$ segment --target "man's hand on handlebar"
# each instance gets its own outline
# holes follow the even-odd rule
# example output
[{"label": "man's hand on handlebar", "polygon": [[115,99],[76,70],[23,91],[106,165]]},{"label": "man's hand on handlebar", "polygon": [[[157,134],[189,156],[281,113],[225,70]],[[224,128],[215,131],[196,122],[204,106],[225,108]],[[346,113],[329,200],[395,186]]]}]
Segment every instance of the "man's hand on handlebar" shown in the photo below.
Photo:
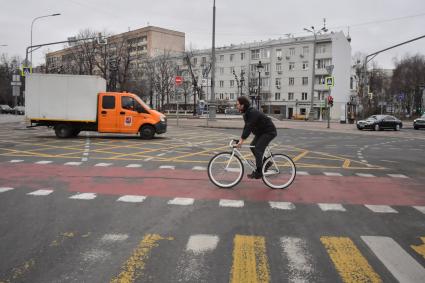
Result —
[{"label": "man's hand on handlebar", "polygon": [[237,144],[236,145],[237,148],[241,148],[242,144],[244,143],[244,139],[240,138]]}]

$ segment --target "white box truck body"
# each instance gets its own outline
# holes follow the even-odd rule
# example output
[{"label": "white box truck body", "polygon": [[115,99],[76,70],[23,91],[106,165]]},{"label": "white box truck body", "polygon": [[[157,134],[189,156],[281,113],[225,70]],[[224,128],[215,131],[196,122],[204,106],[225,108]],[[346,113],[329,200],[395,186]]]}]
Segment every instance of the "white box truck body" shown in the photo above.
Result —
[{"label": "white box truck body", "polygon": [[26,117],[31,120],[54,120],[67,121],[90,122],[96,122],[97,114],[97,97],[98,93],[106,91],[106,81],[102,78],[97,76],[79,75],[35,74],[27,75],[26,81],[25,104],[25,109]]}]

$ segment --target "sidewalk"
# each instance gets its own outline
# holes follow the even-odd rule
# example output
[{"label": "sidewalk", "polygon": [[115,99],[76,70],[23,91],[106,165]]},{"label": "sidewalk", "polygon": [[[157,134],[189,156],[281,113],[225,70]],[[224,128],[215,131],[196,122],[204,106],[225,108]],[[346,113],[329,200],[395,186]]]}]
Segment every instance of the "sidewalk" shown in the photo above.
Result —
[{"label": "sidewalk", "polygon": [[21,115],[5,114],[0,114],[0,124],[5,123],[22,122],[26,121],[25,120],[25,115]]}]

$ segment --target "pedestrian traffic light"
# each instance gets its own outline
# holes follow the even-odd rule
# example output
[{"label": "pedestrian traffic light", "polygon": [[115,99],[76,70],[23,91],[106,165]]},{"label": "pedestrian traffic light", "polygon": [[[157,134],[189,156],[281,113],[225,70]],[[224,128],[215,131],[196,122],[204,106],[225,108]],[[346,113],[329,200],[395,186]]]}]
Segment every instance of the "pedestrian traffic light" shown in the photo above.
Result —
[{"label": "pedestrian traffic light", "polygon": [[328,96],[328,103],[329,107],[332,107],[333,105],[333,97],[332,96]]}]

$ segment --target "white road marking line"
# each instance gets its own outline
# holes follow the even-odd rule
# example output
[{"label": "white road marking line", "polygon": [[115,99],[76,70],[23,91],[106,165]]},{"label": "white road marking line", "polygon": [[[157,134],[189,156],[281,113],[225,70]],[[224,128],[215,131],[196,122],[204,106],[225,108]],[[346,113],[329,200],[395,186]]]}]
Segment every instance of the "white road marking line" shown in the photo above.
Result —
[{"label": "white road marking line", "polygon": [[195,254],[199,254],[214,250],[216,248],[219,241],[219,237],[215,235],[205,235],[199,234],[201,235],[191,235],[189,239],[186,246],[186,251],[189,251],[194,253]]},{"label": "white road marking line", "polygon": [[103,260],[104,260],[111,255],[111,252],[101,249],[92,249],[88,251],[85,251],[82,255],[83,261],[88,262],[92,262],[90,263],[97,262]]},{"label": "white road marking line", "polygon": [[318,203],[318,205],[322,211],[346,211],[346,210],[341,204],[323,203]]},{"label": "white road marking line", "polygon": [[116,242],[123,241],[127,240],[129,236],[126,234],[105,234],[100,240],[101,242],[106,243],[111,243]]},{"label": "white road marking line", "polygon": [[84,162],[88,160],[88,158],[84,157],[82,159],[83,163]]},{"label": "white road marking line", "polygon": [[158,168],[160,169],[168,169],[175,170],[175,166],[165,165],[163,165]]},{"label": "white road marking line", "polygon": [[95,167],[107,167],[112,165],[112,163],[99,163],[95,164]]},{"label": "white road marking line", "polygon": [[173,200],[170,200],[169,199],[168,204],[177,205],[193,205],[194,201],[194,199],[192,198],[174,198]]},{"label": "white road marking line", "polygon": [[365,205],[365,207],[366,207],[372,211],[378,213],[398,213],[398,211],[397,211],[391,207],[387,205]]},{"label": "white road marking line", "polygon": [[425,269],[396,242],[392,238],[375,236],[361,236],[362,240],[366,243],[376,256],[399,282],[425,282]]},{"label": "white road marking line", "polygon": [[283,257],[288,259],[289,269],[289,278],[288,282],[310,282],[314,277],[315,270],[314,269],[315,263],[314,265],[313,256],[309,253],[306,241],[302,239],[293,237],[281,237],[280,240],[281,247],[282,249]]},{"label": "white road marking line", "polygon": [[208,169],[206,167],[198,166],[194,166],[192,169],[192,170],[205,171]]},{"label": "white road marking line", "polygon": [[149,161],[153,159],[153,157],[148,157],[150,158],[147,158],[143,161]]},{"label": "white road marking line", "polygon": [[130,168],[139,168],[143,166],[140,164],[130,164],[125,167]]},{"label": "white road marking line", "polygon": [[327,176],[342,176],[342,174],[341,173],[331,172],[322,172]]},{"label": "white road marking line", "polygon": [[243,207],[244,205],[244,201],[242,200],[233,200],[221,199],[219,202],[219,206],[224,207]]},{"label": "white road marking line", "polygon": [[310,175],[308,172],[304,171],[297,171],[296,174],[299,175],[304,175],[305,176]]},{"label": "white road marking line", "polygon": [[295,205],[293,203],[289,202],[269,202],[270,207],[273,209],[290,210],[295,209]]},{"label": "white road marking line", "polygon": [[37,161],[39,162],[35,162],[35,164],[42,164],[40,165],[49,164],[53,162],[54,161]]},{"label": "white road marking line", "polygon": [[357,176],[364,177],[376,177],[372,174],[362,173],[356,173]]},{"label": "white road marking line", "polygon": [[25,161],[23,160],[11,160],[8,162],[13,163],[19,163]]},{"label": "white road marking line", "polygon": [[412,207],[423,213],[424,215],[425,213],[425,206],[414,206]]},{"label": "white road marking line", "polygon": [[68,198],[72,199],[89,200],[95,199],[93,198],[96,198],[96,194],[94,193],[81,193],[79,194],[74,195]]},{"label": "white road marking line", "polygon": [[88,152],[84,152],[83,155],[84,156],[88,156],[90,154]]},{"label": "white road marking line", "polygon": [[82,164],[82,162],[68,162],[63,165],[74,166],[78,166]]},{"label": "white road marking line", "polygon": [[367,160],[361,159],[362,164],[363,163],[367,163]]},{"label": "white road marking line", "polygon": [[0,193],[6,192],[12,190],[14,190],[14,188],[8,187],[0,187]]},{"label": "white road marking line", "polygon": [[146,196],[130,195],[124,195],[117,199],[117,201],[125,202],[138,203],[143,202],[146,198]]},{"label": "white road marking line", "polygon": [[386,174],[389,176],[395,178],[410,178],[406,176],[407,175],[399,174]]},{"label": "white road marking line", "polygon": [[155,155],[159,157],[165,155],[167,153],[161,153],[159,154]]},{"label": "white road marking line", "polygon": [[28,193],[28,195],[41,196],[45,196],[50,194],[54,191],[52,190],[40,189],[42,190],[37,190],[30,193]]}]

